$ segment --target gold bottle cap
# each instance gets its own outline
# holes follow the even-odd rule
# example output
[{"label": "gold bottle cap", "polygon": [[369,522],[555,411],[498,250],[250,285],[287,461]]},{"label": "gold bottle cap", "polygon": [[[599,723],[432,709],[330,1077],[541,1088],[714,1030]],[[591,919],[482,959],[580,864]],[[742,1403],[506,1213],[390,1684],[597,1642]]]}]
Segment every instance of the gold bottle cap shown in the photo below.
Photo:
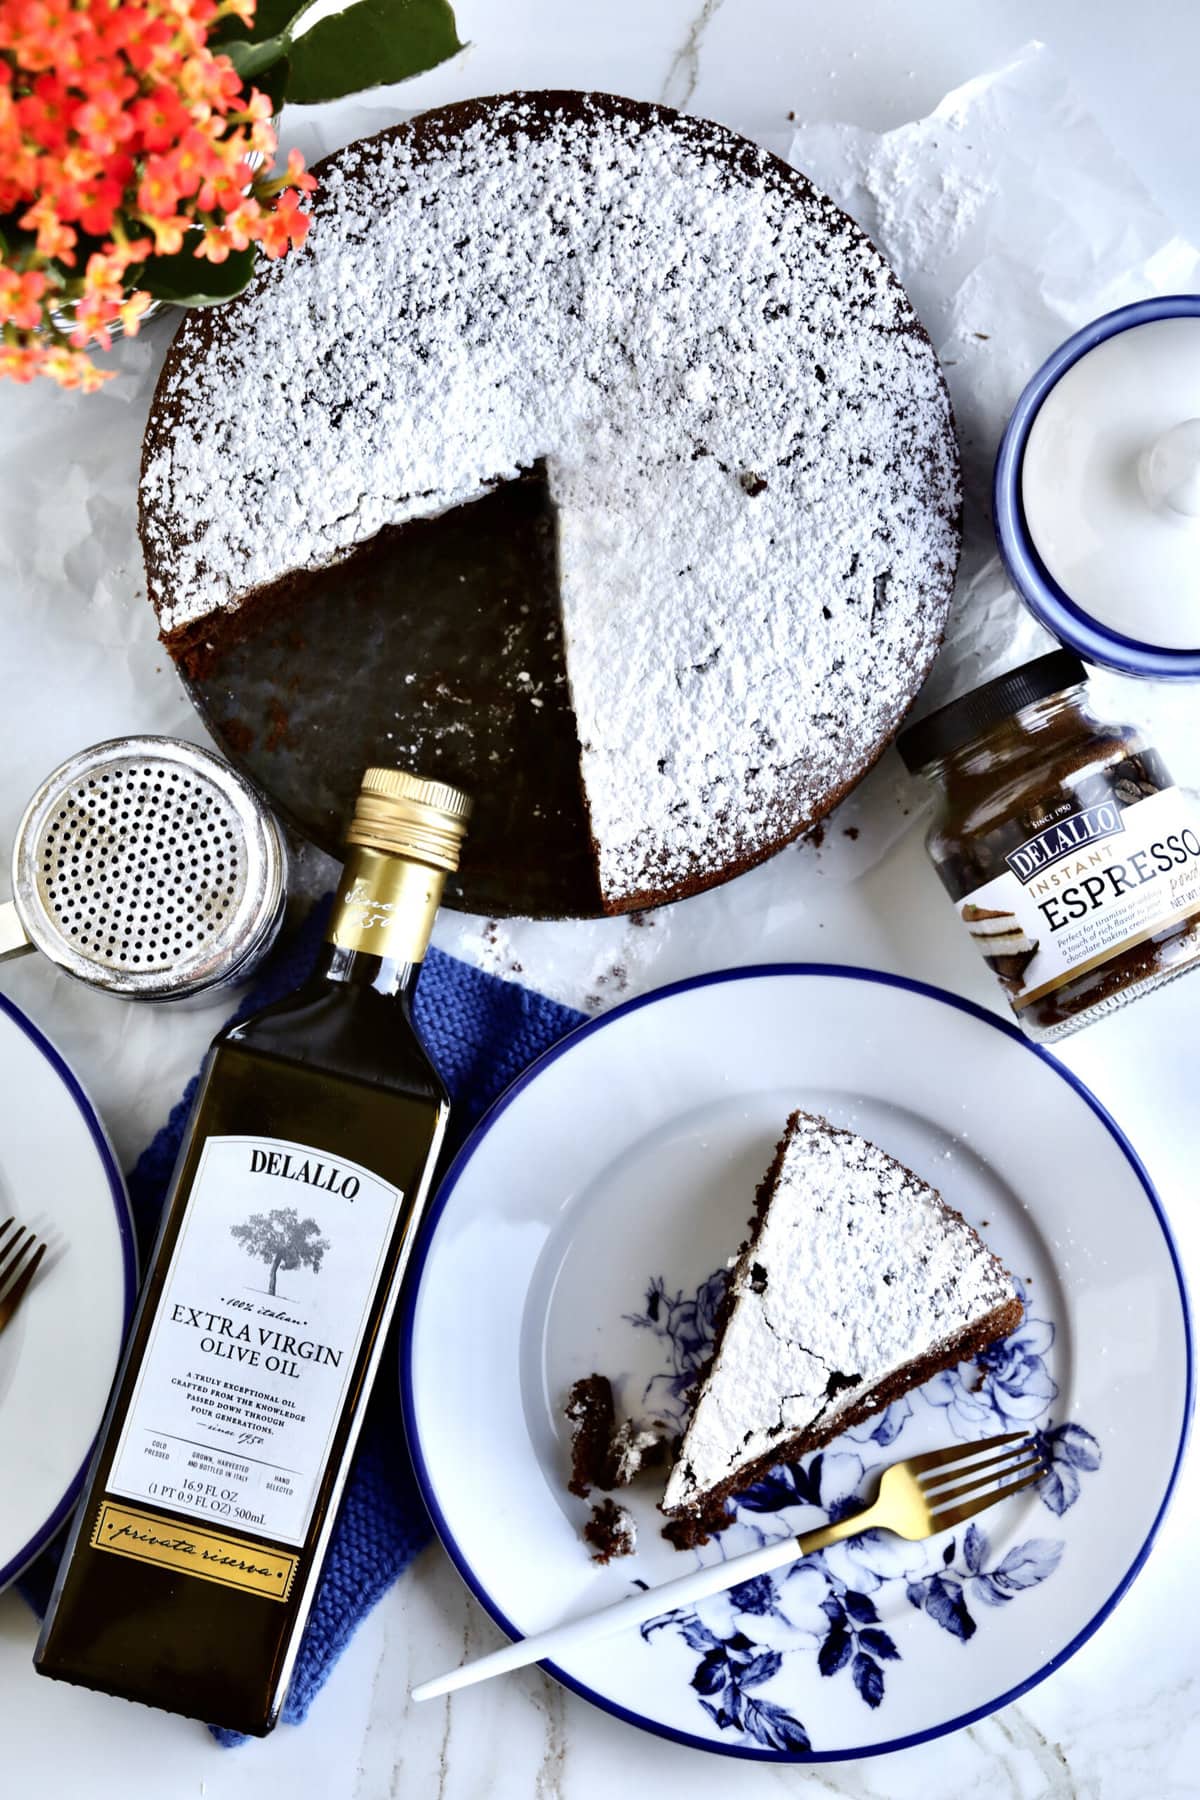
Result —
[{"label": "gold bottle cap", "polygon": [[472,807],[471,798],[452,785],[401,770],[370,767],[363,776],[347,843],[412,857],[447,872],[454,873],[459,866],[459,853]]}]

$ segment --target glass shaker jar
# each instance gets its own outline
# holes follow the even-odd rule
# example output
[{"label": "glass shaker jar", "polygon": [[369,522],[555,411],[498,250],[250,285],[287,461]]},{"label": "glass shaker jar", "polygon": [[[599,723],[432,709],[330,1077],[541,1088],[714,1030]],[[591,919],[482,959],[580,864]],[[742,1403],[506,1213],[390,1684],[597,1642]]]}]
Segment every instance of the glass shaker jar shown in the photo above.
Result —
[{"label": "glass shaker jar", "polygon": [[933,782],[940,802],[926,840],[930,856],[973,942],[994,971],[1024,1032],[1036,1041],[1058,1040],[1200,962],[1200,806],[1174,785],[1160,757],[1136,728],[1099,721],[1088,707],[1086,667],[1073,653],[1060,649],[1019,667],[931,714],[902,734],[897,747],[908,768]]}]

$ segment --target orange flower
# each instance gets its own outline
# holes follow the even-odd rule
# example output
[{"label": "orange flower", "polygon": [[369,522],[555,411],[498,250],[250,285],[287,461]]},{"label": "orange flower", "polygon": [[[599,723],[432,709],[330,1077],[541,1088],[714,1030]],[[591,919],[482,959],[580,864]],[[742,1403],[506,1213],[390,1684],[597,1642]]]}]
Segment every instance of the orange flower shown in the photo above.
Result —
[{"label": "orange flower", "polygon": [[47,262],[56,260],[70,267],[75,261],[73,251],[78,235],[71,226],[62,222],[55,209],[51,195],[44,195],[20,217],[19,224],[37,233],[36,253]]},{"label": "orange flower", "polygon": [[[0,0],[0,213],[13,213],[26,235],[0,252],[0,375],[25,381],[42,372],[63,386],[92,389],[108,378],[85,353],[90,344],[107,347],[114,327],[135,332],[151,298],[136,285],[146,261],[190,248],[202,263],[220,262],[255,243],[271,259],[302,243],[310,224],[300,200],[316,186],[297,151],[290,152],[282,174],[272,173],[278,145],[270,98],[251,86],[244,89],[231,59],[208,39],[218,21],[232,17],[251,24],[255,0]],[[73,321],[68,344],[51,325],[56,308],[68,310]],[[80,231],[93,241],[83,269],[78,268]]]},{"label": "orange flower", "polygon": [[44,367],[46,352],[42,346],[35,344],[11,344],[0,340],[0,377],[7,377],[22,383],[30,382]]},{"label": "orange flower", "polygon": [[65,389],[79,389],[85,393],[94,391],[115,376],[116,370],[101,371],[83,351],[63,346],[53,346],[43,353],[42,370]]},{"label": "orange flower", "polygon": [[306,170],[302,153],[294,147],[288,154],[286,169],[286,178],[290,186],[302,193],[310,193],[316,190],[318,184],[316,178]]},{"label": "orange flower", "polygon": [[299,210],[300,200],[294,190],[289,189],[281,194],[273,210],[263,215],[258,224],[256,232],[257,241],[268,258],[274,259],[284,254],[291,248],[303,243],[312,222],[310,216]]},{"label": "orange flower", "polygon": [[130,116],[140,137],[142,147],[151,152],[166,150],[179,138],[190,123],[190,115],[169,83],[161,82],[148,93],[138,98],[130,109]]},{"label": "orange flower", "polygon": [[0,268],[0,322],[9,323],[23,330],[35,330],[42,320],[42,298],[47,286],[46,276],[38,271],[30,271],[23,274]]}]

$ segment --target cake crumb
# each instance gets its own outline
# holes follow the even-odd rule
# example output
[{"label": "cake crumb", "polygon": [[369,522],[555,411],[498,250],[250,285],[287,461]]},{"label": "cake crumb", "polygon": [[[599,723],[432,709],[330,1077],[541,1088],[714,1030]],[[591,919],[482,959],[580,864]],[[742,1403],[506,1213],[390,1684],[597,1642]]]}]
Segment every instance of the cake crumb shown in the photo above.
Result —
[{"label": "cake crumb", "polygon": [[616,1558],[633,1554],[637,1543],[637,1524],[628,1510],[608,1497],[592,1507],[590,1518],[584,1527],[583,1535],[590,1546],[592,1561],[605,1565]]}]

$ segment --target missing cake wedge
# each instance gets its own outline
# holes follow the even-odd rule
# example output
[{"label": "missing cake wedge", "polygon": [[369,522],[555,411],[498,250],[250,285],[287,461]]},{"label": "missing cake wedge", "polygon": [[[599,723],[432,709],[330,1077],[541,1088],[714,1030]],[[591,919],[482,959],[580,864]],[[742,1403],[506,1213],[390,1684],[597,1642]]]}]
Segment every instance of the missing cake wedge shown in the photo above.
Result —
[{"label": "missing cake wedge", "polygon": [[691,1414],[661,1502],[673,1541],[703,1541],[727,1502],[779,1463],[795,1460],[1017,1328],[1024,1312],[1016,1282],[971,1226],[929,1185],[873,1143],[814,1114],[793,1112],[757,1195],[756,1212],[722,1306],[712,1361],[695,1389]]}]

